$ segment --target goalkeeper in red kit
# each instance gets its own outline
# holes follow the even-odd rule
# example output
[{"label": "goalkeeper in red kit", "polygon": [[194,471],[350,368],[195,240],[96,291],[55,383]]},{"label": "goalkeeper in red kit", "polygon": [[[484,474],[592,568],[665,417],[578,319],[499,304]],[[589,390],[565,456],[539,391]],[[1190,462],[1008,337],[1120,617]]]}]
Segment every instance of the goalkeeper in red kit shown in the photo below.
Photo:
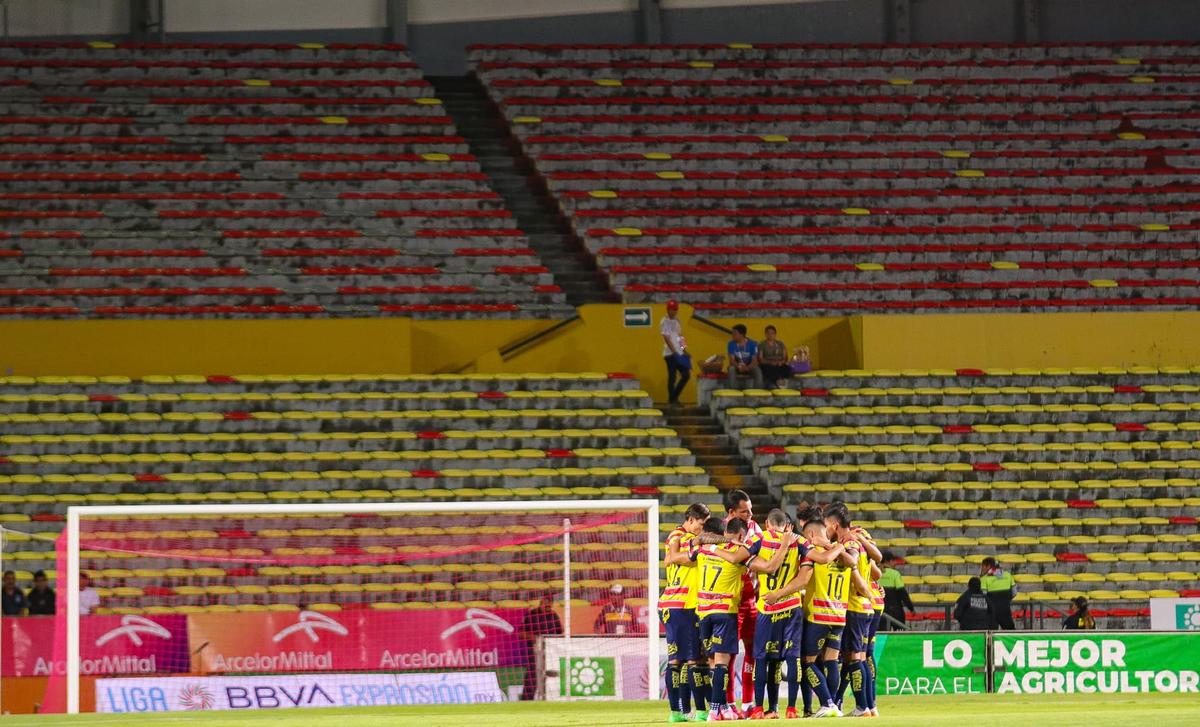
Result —
[{"label": "goalkeeper in red kit", "polygon": [[[756,582],[747,574],[743,574],[742,596],[737,616],[738,624],[738,637],[742,644],[741,654],[754,654],[755,628],[758,616],[754,594],[756,590]],[[742,490],[732,490],[724,497],[727,514],[725,521],[736,518],[746,523],[747,529],[743,542],[748,545],[762,538],[762,529],[753,519],[752,503],[748,494]],[[733,678],[729,680],[727,688],[727,702],[743,719],[745,710],[754,704],[754,659],[744,657],[740,673],[742,689],[741,707],[734,697],[735,686]]]}]

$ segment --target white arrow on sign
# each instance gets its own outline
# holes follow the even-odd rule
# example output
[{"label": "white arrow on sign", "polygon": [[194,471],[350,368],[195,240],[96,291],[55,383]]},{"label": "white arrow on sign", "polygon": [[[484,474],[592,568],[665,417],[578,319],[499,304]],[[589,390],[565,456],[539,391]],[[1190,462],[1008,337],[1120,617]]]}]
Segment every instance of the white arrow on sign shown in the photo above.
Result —
[{"label": "white arrow on sign", "polygon": [[651,318],[649,309],[645,308],[624,309],[624,322],[626,327],[633,326],[649,326]]}]

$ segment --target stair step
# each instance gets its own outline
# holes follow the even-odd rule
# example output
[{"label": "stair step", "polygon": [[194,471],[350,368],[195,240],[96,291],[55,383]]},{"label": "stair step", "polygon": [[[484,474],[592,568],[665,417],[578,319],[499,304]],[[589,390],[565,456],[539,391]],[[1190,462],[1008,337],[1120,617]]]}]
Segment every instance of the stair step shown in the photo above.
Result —
[{"label": "stair step", "polygon": [[616,299],[608,287],[607,276],[597,276],[591,255],[576,254],[584,250],[580,240],[574,235],[556,203],[549,195],[505,120],[476,77],[472,76],[437,76],[428,78],[447,115],[451,118],[457,133],[464,138],[470,152],[477,158],[491,188],[500,195],[508,209],[516,215],[519,229],[531,236],[530,245],[537,251],[547,253],[546,263],[556,282],[567,294],[568,303],[576,305],[585,302],[606,302]]}]

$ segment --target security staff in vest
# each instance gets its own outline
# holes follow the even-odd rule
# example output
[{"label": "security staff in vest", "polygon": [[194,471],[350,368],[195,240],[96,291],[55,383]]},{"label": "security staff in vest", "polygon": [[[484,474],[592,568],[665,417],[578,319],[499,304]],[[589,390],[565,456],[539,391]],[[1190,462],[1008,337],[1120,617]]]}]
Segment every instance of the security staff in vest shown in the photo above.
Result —
[{"label": "security staff in vest", "polygon": [[884,613],[888,615],[891,619],[884,619],[879,628],[885,630],[906,629],[906,612],[915,612],[915,606],[905,586],[903,578],[897,568],[902,562],[901,558],[891,551],[885,550],[881,553],[883,570],[879,583],[884,589]]},{"label": "security staff in vest", "polygon": [[994,557],[986,557],[981,563],[981,571],[980,576],[982,589],[991,605],[993,613],[992,629],[1016,630],[1012,615],[1011,606],[1017,591],[1016,585],[1012,575],[1002,569]]}]

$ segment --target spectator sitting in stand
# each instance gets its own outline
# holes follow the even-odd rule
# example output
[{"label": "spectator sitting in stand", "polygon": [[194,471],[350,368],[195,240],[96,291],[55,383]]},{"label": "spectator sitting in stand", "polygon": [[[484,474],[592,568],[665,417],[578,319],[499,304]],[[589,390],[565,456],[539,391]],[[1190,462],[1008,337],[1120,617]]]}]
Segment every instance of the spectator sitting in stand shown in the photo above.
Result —
[{"label": "spectator sitting in stand", "polygon": [[27,595],[29,615],[56,615],[56,595],[54,590],[48,586],[48,580],[46,574],[43,570],[38,570],[34,575],[34,584]]},{"label": "spectator sitting in stand", "polygon": [[624,602],[623,587],[619,582],[611,587],[609,599],[601,609],[594,624],[594,633],[608,635],[627,635],[637,631],[637,620],[633,610]]},{"label": "spectator sitting in stand", "polygon": [[79,598],[79,615],[89,615],[99,606],[100,598],[96,589],[91,586],[89,573],[80,573]]},{"label": "spectator sitting in stand", "polygon": [[27,608],[27,602],[25,594],[16,586],[15,571],[8,570],[3,572],[2,581],[2,616],[24,616]]},{"label": "spectator sitting in stand", "polygon": [[747,327],[742,324],[735,324],[732,329],[732,337],[727,347],[728,364],[727,385],[731,388],[738,388],[739,377],[749,377],[752,381],[755,388],[762,388],[764,384],[763,379],[763,374],[758,362],[758,347],[755,341],[747,337]]},{"label": "spectator sitting in stand", "polygon": [[781,381],[786,381],[791,375],[786,344],[777,338],[777,329],[772,325],[767,325],[764,330],[765,338],[759,346],[758,353],[759,363],[766,388],[775,388],[779,386]]},{"label": "spectator sitting in stand", "polygon": [[1095,630],[1097,626],[1094,618],[1090,613],[1087,598],[1082,596],[1078,596],[1072,600],[1070,611],[1064,619],[1062,623],[1062,628],[1066,630]]}]

